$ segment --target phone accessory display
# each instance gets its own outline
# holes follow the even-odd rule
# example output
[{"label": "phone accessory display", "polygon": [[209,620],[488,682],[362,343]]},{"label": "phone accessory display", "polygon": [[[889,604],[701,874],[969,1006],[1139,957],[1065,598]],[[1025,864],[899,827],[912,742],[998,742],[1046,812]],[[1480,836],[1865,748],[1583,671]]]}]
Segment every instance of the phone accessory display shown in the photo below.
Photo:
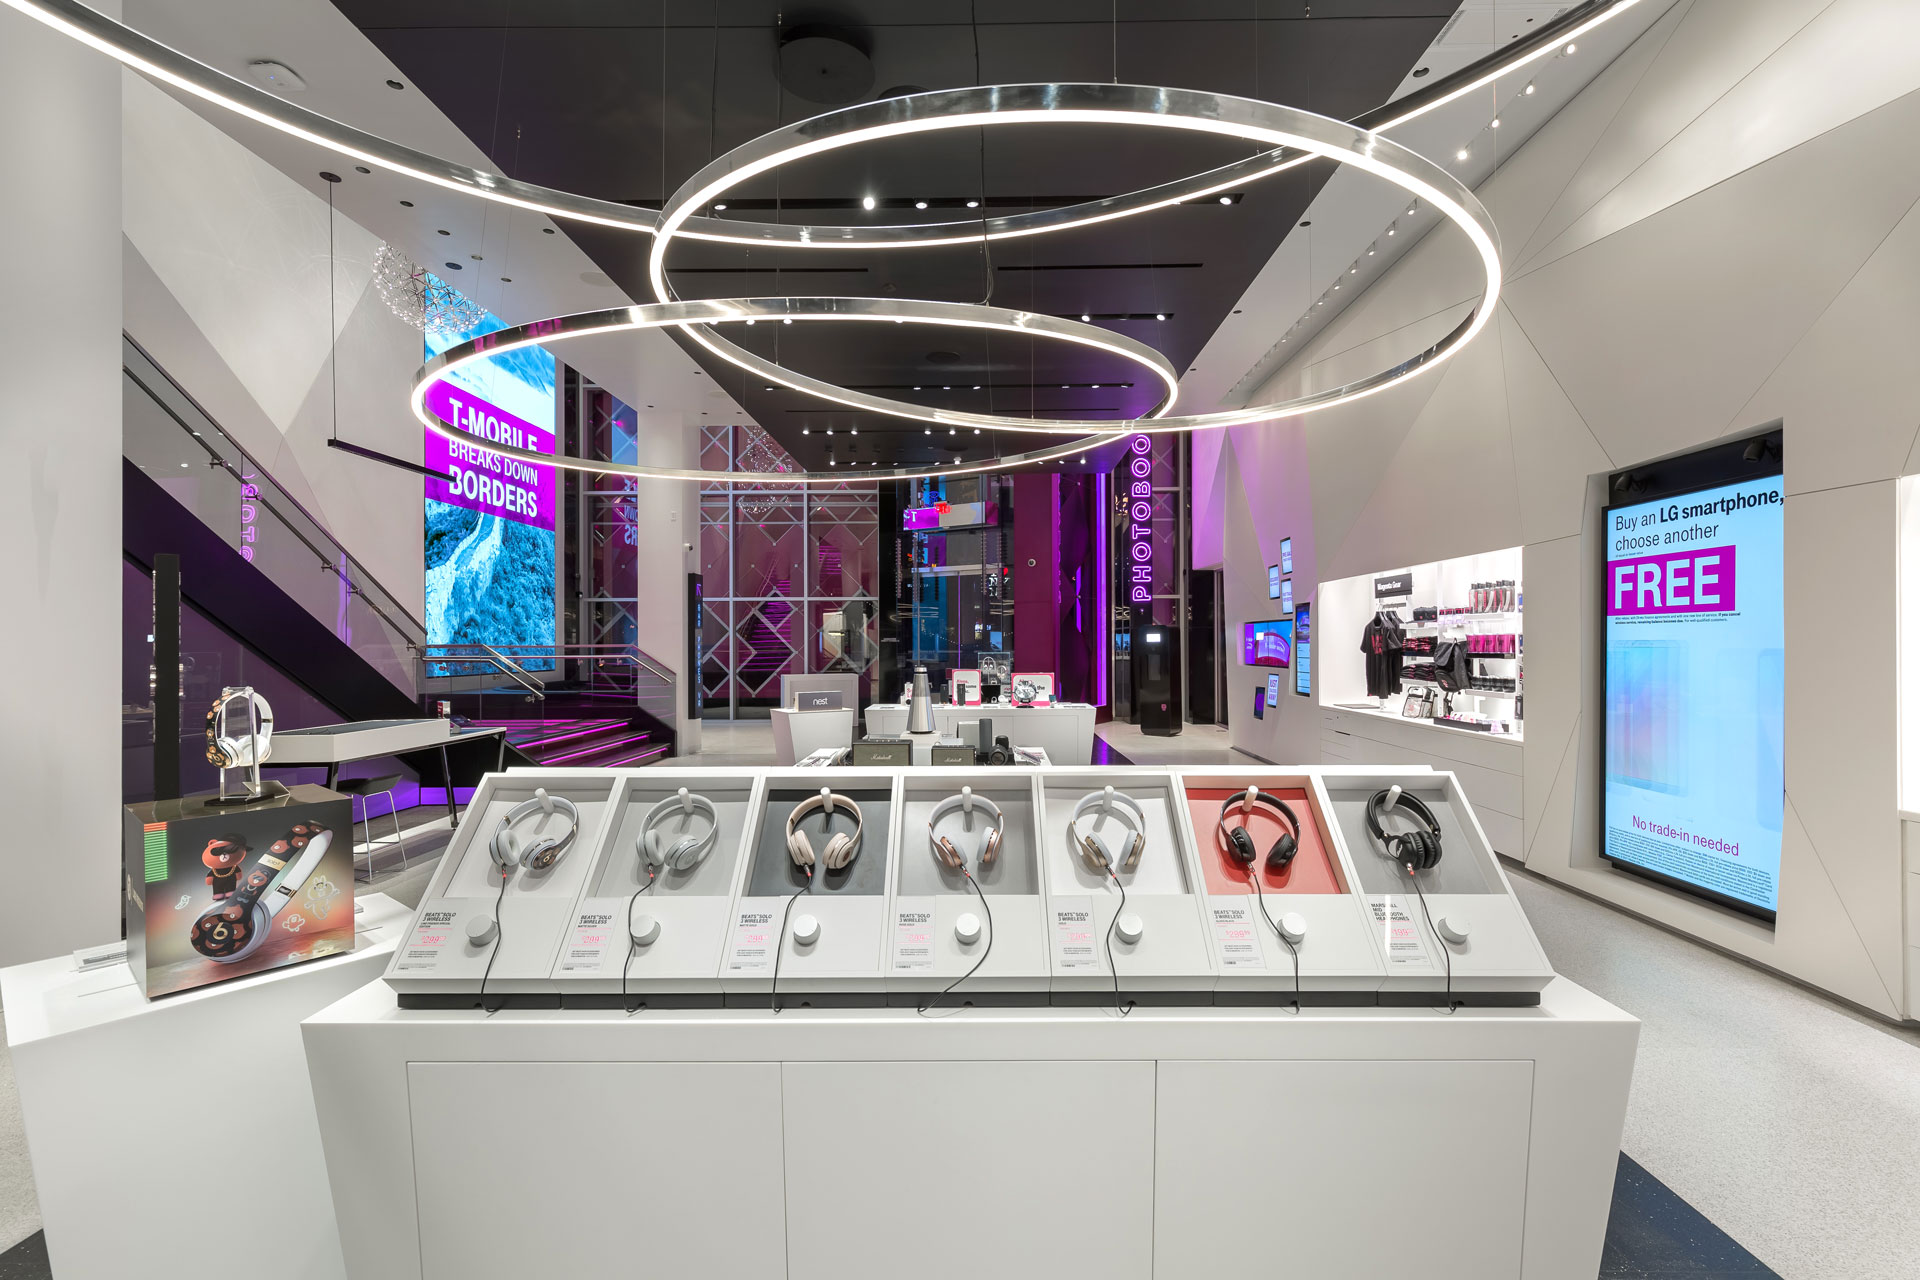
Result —
[{"label": "phone accessory display", "polygon": [[[530,870],[547,870],[555,865],[575,841],[580,825],[580,815],[574,803],[564,797],[551,796],[541,787],[533,797],[513,807],[497,825],[489,844],[489,851],[493,861],[505,873],[517,867]],[[566,820],[566,829],[557,835],[541,834],[523,848],[518,847],[517,825],[536,814],[550,814],[559,812]]]},{"label": "phone accessory display", "polygon": [[979,901],[986,922],[986,944],[972,966],[946,987],[918,1006],[918,1013],[925,1015],[946,996],[980,969],[990,953],[993,939],[992,915],[985,896],[967,865],[965,856],[950,836],[939,836],[937,829],[943,820],[955,814],[961,814],[968,825],[972,824],[976,808],[989,820],[979,843],[974,866],[983,870],[994,863],[1000,851],[1005,831],[1005,816],[996,803],[985,797],[976,795],[971,787],[963,787],[960,793],[943,799],[934,808],[928,820],[928,837],[933,853],[943,866],[960,872]]},{"label": "phone accessory display", "polygon": [[[1229,858],[1241,866],[1251,867],[1257,857],[1257,850],[1247,826],[1256,805],[1264,806],[1282,821],[1284,831],[1269,848],[1264,859],[1265,870],[1274,873],[1285,871],[1298,852],[1299,819],[1288,804],[1277,796],[1261,792],[1257,786],[1249,786],[1245,791],[1229,797],[1222,803],[1217,821],[1217,830],[1224,841]],[[1228,826],[1227,818],[1237,805],[1242,809],[1242,823],[1238,826]]]},{"label": "phone accessory display", "polygon": [[[858,854],[864,830],[863,813],[855,801],[823,787],[818,794],[803,801],[790,812],[786,824],[786,847],[795,865],[810,869],[817,861],[829,871],[843,870]],[[855,825],[852,833],[834,833],[817,856],[806,833],[799,829],[800,820],[818,809],[830,817],[841,806],[851,813]]]},{"label": "phone accessory display", "polygon": [[[1132,871],[1138,864],[1146,845],[1144,812],[1138,801],[1110,786],[1087,794],[1076,803],[1069,825],[1069,842],[1090,870],[1112,874],[1122,871]],[[1090,831],[1083,834],[1080,828],[1081,819],[1091,814],[1105,814],[1117,817],[1128,829],[1130,834],[1116,856],[1097,833]]]},{"label": "phone accessory display", "polygon": [[219,963],[237,963],[254,953],[266,938],[273,921],[302,890],[332,843],[332,830],[314,823],[297,823],[259,857],[232,894],[215,902],[194,922],[188,940],[198,953]]},{"label": "phone accessory display", "polygon": [[[643,818],[640,831],[636,838],[636,848],[648,868],[653,871],[664,869],[682,873],[689,872],[699,865],[715,846],[718,836],[718,815],[712,800],[681,787],[675,795],[664,798],[651,807]],[[705,830],[694,834],[679,834],[670,844],[660,829],[667,820],[675,816],[704,818]]]}]

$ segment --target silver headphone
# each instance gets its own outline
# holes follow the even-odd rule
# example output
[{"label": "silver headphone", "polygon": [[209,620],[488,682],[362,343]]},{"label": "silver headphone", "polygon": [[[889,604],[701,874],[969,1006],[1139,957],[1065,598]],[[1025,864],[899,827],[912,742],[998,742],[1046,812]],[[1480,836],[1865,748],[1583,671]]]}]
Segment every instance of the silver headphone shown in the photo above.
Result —
[{"label": "silver headphone", "polygon": [[947,797],[936,805],[928,820],[928,839],[934,855],[947,868],[965,871],[967,859],[950,837],[936,836],[936,828],[944,818],[963,809],[979,808],[991,821],[987,831],[981,838],[975,865],[981,870],[993,864],[1001,848],[1005,825],[1004,814],[993,800],[973,793],[971,787],[965,787],[961,793]]},{"label": "silver headphone", "polygon": [[[542,870],[552,867],[574,842],[579,830],[580,815],[573,802],[562,796],[550,796],[542,787],[534,797],[518,804],[505,815],[495,829],[489,848],[493,862],[506,871],[518,866],[531,870]],[[534,814],[557,811],[567,818],[567,829],[558,836],[539,836],[523,850],[516,850],[512,828],[523,819]]]},{"label": "silver headphone", "polygon": [[[648,868],[687,872],[698,866],[718,842],[718,812],[710,799],[681,787],[678,792],[659,801],[648,810],[635,841],[637,851]],[[669,845],[658,828],[664,820],[676,814],[703,816],[707,823],[705,831],[697,834],[681,834]]]},{"label": "silver headphone", "polygon": [[[1137,800],[1111,787],[1086,794],[1076,804],[1069,825],[1069,842],[1090,869],[1102,873],[1134,870],[1146,846],[1144,811]],[[1117,857],[1096,834],[1091,832],[1083,835],[1079,829],[1080,820],[1094,810],[1116,815],[1131,831],[1131,836]]]},{"label": "silver headphone", "polygon": [[[271,753],[271,738],[274,719],[272,709],[265,697],[249,686],[225,688],[209,710],[206,719],[207,761],[221,768],[250,767],[265,763]],[[226,718],[232,707],[243,703],[249,705],[250,730],[237,737],[230,736],[226,729]]]}]

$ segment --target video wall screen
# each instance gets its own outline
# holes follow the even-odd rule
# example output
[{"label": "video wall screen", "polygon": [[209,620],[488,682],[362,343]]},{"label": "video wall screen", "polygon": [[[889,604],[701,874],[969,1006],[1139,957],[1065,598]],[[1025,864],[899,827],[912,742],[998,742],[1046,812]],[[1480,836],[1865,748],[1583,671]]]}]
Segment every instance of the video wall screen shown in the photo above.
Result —
[{"label": "video wall screen", "polygon": [[1294,624],[1292,618],[1244,623],[1243,646],[1243,660],[1246,665],[1265,667],[1289,667],[1292,661],[1293,631]]},{"label": "video wall screen", "polygon": [[[522,650],[508,654],[530,670],[552,670],[554,660],[523,652],[529,646],[551,646],[555,643],[557,469],[504,457],[429,431],[425,434],[424,466],[450,475],[450,480],[426,480],[424,558],[427,643],[434,645],[480,644]],[[458,370],[430,386],[425,403],[439,416],[485,438],[547,454],[556,451],[556,361],[538,346],[507,352]],[[425,347],[429,356],[505,325],[489,312],[472,328],[459,334],[427,330]],[[432,665],[431,675],[484,674],[486,665],[452,662]]]},{"label": "video wall screen", "polygon": [[1777,912],[1784,801],[1784,478],[1776,474],[1605,510],[1604,610],[1605,678],[1603,848],[1612,863],[1771,921]]}]

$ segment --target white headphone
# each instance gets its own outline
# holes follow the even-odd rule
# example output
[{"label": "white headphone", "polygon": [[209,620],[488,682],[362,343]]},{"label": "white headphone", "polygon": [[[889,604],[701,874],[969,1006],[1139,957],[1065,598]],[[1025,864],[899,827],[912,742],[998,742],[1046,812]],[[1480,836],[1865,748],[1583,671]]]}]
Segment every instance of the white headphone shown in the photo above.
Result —
[{"label": "white headphone", "polygon": [[[1076,804],[1069,826],[1069,842],[1090,869],[1101,873],[1129,871],[1136,867],[1146,845],[1144,812],[1138,801],[1110,786],[1083,796]],[[1092,832],[1082,835],[1078,824],[1083,817],[1095,810],[1116,815],[1133,833],[1118,857],[1111,853],[1098,835]]]},{"label": "white headphone", "polygon": [[[498,824],[490,841],[489,852],[495,864],[508,871],[517,866],[533,870],[542,870],[552,867],[572,844],[579,830],[580,816],[573,802],[562,796],[550,796],[542,787],[534,796],[511,809]],[[516,851],[512,828],[521,820],[534,814],[558,811],[567,819],[567,828],[560,836],[538,836],[524,850]]]},{"label": "white headphone", "polygon": [[855,828],[853,833],[834,833],[818,856],[819,861],[829,870],[839,870],[848,865],[858,852],[864,829],[864,818],[859,805],[851,799],[833,792],[830,788],[822,788],[819,794],[810,797],[796,806],[790,813],[786,825],[787,850],[795,864],[804,868],[815,864],[816,855],[806,834],[798,829],[798,822],[816,809],[823,810],[830,818],[836,806],[843,806],[853,814]]},{"label": "white headphone", "polygon": [[[206,719],[207,761],[221,768],[250,767],[265,763],[270,755],[273,713],[267,700],[250,686],[225,688],[209,710]],[[226,733],[226,718],[231,706],[245,702],[251,705],[252,731],[233,738]]]},{"label": "white headphone", "polygon": [[[651,807],[643,819],[635,844],[645,864],[651,868],[687,872],[698,866],[717,843],[718,819],[714,803],[682,786],[675,795],[664,798]],[[670,845],[666,844],[657,828],[664,819],[675,814],[703,816],[708,822],[704,833],[692,835],[683,834]]]},{"label": "white headphone", "polygon": [[974,794],[971,787],[965,787],[960,794],[949,796],[937,804],[930,815],[928,825],[928,839],[933,852],[943,865],[951,869],[965,871],[967,859],[950,837],[936,836],[935,830],[943,818],[962,810],[980,809],[992,820],[989,828],[981,838],[975,864],[981,870],[993,864],[1000,850],[1005,824],[1004,815],[995,802],[985,797]]}]

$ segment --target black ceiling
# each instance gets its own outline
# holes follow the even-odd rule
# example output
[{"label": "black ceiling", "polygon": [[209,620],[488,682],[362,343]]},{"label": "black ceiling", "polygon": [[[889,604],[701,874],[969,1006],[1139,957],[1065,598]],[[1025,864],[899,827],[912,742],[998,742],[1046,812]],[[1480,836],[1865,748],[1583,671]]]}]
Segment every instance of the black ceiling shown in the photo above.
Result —
[{"label": "black ceiling", "polygon": [[[1429,46],[1460,0],[1120,0],[1075,0],[856,0],[810,7],[765,0],[666,0],[650,0],[335,0],[336,5],[511,177],[654,208],[707,160],[778,125],[832,109],[783,88],[777,72],[782,33],[824,25],[865,52],[871,64],[837,68],[872,82],[862,98],[982,83],[1115,79],[1132,82],[1255,96],[1345,119],[1385,100]],[[1152,344],[1185,371],[1332,171],[1318,163],[1246,189],[1230,206],[1210,200],[1090,228],[967,248],[778,252],[681,241],[671,259],[673,285],[683,297],[854,294],[994,303],[1094,321]],[[963,220],[976,198],[997,214],[1103,197],[1170,179],[1248,155],[1250,146],[1111,127],[1030,126],[981,140],[972,129],[867,147],[793,165],[734,194],[728,213],[751,220],[813,223]],[[1004,413],[1115,418],[1143,413],[1156,399],[1157,379],[1133,366],[1072,347],[919,326],[794,325],[731,329],[729,336],[812,376],[917,402]],[[826,464],[915,462],[1034,448],[1041,436],[927,436],[919,425],[850,413],[752,380],[692,346],[704,369],[808,468]],[[563,229],[635,300],[651,298],[643,270],[652,239],[570,223]]]}]

